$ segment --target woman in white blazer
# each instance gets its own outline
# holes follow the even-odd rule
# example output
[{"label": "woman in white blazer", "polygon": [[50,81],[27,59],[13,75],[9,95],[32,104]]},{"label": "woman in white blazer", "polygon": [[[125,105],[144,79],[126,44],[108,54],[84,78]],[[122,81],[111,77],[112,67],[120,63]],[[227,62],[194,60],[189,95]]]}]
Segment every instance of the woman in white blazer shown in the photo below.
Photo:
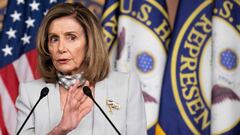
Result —
[{"label": "woman in white blazer", "polygon": [[102,30],[97,18],[86,8],[82,5],[78,3],[63,3],[57,5],[50,9],[44,18],[39,30],[37,40],[37,48],[39,55],[39,69],[42,79],[26,83],[21,83],[19,89],[19,95],[16,102],[16,106],[18,110],[17,121],[17,131],[18,131],[29,113],[37,101],[39,97],[41,90],[45,87],[49,88],[49,94],[44,98],[40,102],[29,119],[20,134],[53,135],[62,135],[66,134],[75,135],[113,135],[117,133],[101,112],[94,104],[92,100],[83,93],[83,87],[88,85],[95,99],[122,135],[146,135],[146,123],[144,103],[138,80],[135,75],[125,73],[109,72],[109,64],[107,48],[104,42]]}]

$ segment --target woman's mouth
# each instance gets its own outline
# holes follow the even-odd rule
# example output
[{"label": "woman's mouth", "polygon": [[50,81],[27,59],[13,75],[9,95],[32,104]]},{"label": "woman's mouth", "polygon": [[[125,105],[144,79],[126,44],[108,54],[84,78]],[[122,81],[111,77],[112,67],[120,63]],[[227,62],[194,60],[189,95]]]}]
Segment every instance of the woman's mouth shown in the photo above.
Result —
[{"label": "woman's mouth", "polygon": [[56,61],[60,64],[66,64],[71,60],[69,59],[59,59]]}]

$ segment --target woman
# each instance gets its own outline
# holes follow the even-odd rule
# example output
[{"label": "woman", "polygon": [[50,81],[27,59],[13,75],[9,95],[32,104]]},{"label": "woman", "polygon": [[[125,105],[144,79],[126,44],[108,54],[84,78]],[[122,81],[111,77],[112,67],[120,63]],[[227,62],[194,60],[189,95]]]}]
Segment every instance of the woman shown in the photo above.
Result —
[{"label": "woman", "polygon": [[85,7],[78,3],[73,4],[66,3],[59,4],[52,8],[45,17],[39,29],[37,40],[37,47],[39,55],[39,69],[42,76],[42,79],[20,84],[19,95],[16,102],[16,106],[18,110],[17,123],[17,131],[38,99],[40,91],[44,87],[49,87],[49,93],[38,105],[30,118],[22,130],[21,134],[35,134],[44,135],[42,134],[57,135],[70,134],[77,135],[81,134],[86,135],[110,135],[117,134],[97,107],[93,104],[92,100],[85,95],[82,90],[83,86],[89,86],[96,100],[107,114],[116,127],[122,134],[133,135],[146,135],[146,124],[143,98],[139,86],[137,79],[134,75],[113,72],[109,73],[109,63],[106,46],[104,43],[103,34],[97,18]]}]

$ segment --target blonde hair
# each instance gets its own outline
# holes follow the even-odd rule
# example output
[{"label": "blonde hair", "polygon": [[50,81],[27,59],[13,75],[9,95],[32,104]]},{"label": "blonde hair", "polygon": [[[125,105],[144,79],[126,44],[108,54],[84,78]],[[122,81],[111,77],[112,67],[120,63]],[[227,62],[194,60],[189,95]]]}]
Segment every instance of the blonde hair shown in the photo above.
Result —
[{"label": "blonde hair", "polygon": [[84,73],[83,76],[93,84],[106,78],[109,72],[110,65],[109,62],[107,47],[104,41],[102,29],[100,24],[98,20],[95,15],[80,3],[62,3],[58,4],[50,9],[47,14],[44,18],[38,32],[37,41],[37,48],[39,56],[38,59],[38,65],[39,71],[42,77],[46,82],[53,83],[57,83],[57,76],[55,67],[53,65],[48,49],[48,31],[49,27],[53,20],[62,17],[67,16],[71,16],[76,19],[83,28],[86,36],[86,54],[82,64],[81,65],[81,69]]}]

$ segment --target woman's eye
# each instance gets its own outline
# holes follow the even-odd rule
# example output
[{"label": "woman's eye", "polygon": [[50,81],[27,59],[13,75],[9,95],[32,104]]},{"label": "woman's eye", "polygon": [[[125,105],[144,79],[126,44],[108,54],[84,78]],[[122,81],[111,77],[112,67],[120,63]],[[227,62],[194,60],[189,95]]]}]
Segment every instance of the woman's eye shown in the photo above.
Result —
[{"label": "woman's eye", "polygon": [[56,36],[50,36],[52,37],[48,37],[50,38],[48,39],[50,43],[53,43],[58,41],[58,37]]},{"label": "woman's eye", "polygon": [[77,37],[75,35],[69,34],[71,35],[67,35],[67,39],[70,40],[74,41]]}]

